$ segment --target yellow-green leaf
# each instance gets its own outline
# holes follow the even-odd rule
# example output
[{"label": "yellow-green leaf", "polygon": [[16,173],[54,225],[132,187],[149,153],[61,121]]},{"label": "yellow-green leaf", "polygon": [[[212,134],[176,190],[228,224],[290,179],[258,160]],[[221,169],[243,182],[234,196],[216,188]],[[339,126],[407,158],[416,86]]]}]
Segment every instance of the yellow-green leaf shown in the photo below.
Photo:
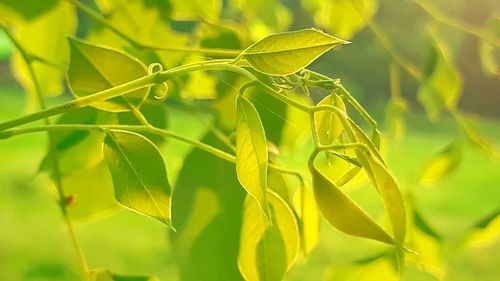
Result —
[{"label": "yellow-green leaf", "polygon": [[328,1],[320,0],[302,0],[302,3],[305,8],[313,13],[315,22],[320,26],[325,28],[330,32],[342,38],[348,39],[352,38],[367,25],[365,18],[370,19],[375,15],[378,7],[378,0],[332,0]]},{"label": "yellow-green leaf", "polygon": [[[147,75],[147,69],[141,62],[126,54],[118,51],[89,44],[83,42],[75,39],[70,39],[71,54],[70,65],[68,71],[68,80],[74,94],[78,97],[86,96],[142,77]],[[102,110],[116,112],[128,111],[130,108],[129,103],[135,106],[140,106],[147,96],[150,88],[144,88],[129,93],[123,96],[110,99],[110,100],[93,104],[94,107]]]},{"label": "yellow-green leaf", "polygon": [[320,229],[320,216],[316,202],[313,195],[309,189],[305,186],[301,186],[299,190],[296,193],[294,203],[295,201],[295,209],[298,216],[300,220],[299,222],[301,234],[301,245],[304,255],[308,255],[312,251],[319,241]]},{"label": "yellow-green leaf", "polygon": [[78,171],[68,176],[64,177],[62,181],[65,193],[70,196],[67,209],[70,216],[73,220],[82,221],[87,221],[93,219],[97,219],[109,214],[118,209],[118,205],[114,199],[113,183],[106,163],[103,161],[96,166],[89,169]]},{"label": "yellow-green leaf", "polygon": [[341,44],[346,44],[347,42],[341,39],[332,36],[315,29],[304,29],[296,31],[273,34],[257,42],[242,52],[242,57],[246,59],[253,68],[261,72],[272,75],[285,75],[292,74],[306,67],[322,54]]},{"label": "yellow-green leaf", "polygon": [[[64,89],[65,68],[68,62],[69,52],[69,47],[67,43],[67,37],[73,35],[77,27],[77,17],[75,8],[68,3],[61,2],[47,12],[32,21],[17,26],[15,30],[15,35],[19,43],[28,54],[37,59],[32,59],[32,67],[38,83],[42,96],[55,96],[63,93]],[[31,75],[25,62],[18,52],[14,52],[12,68],[13,67],[16,78],[27,91],[30,96],[30,101],[33,103],[37,102],[36,94]]]},{"label": "yellow-green leaf", "polygon": [[267,183],[268,163],[268,159],[267,142],[263,126],[257,111],[251,102],[244,98],[237,99],[237,111],[238,119],[236,133],[236,169],[239,181],[245,189],[257,202],[266,215],[268,212],[266,198]]},{"label": "yellow-green leaf", "polygon": [[313,188],[316,201],[320,211],[330,224],[337,229],[347,234],[360,237],[371,239],[389,244],[394,244],[394,241],[389,234],[370,218],[366,212],[364,211],[321,172],[313,166],[310,167],[313,179]]},{"label": "yellow-green leaf", "polygon": [[16,24],[20,22],[34,20],[43,15],[51,11],[60,1],[58,0],[46,0],[42,1],[38,0],[25,0],[21,1],[15,0],[0,0],[0,22],[7,24]]},{"label": "yellow-green leaf", "polygon": [[460,97],[462,88],[462,79],[452,59],[450,51],[445,43],[439,36],[435,30],[430,29],[431,54],[424,77],[417,94],[420,102],[424,107],[430,119],[436,120],[447,107],[451,108],[455,107]]},{"label": "yellow-green leaf", "polygon": [[245,202],[240,244],[240,251],[238,259],[238,266],[245,280],[250,281],[270,281],[281,280],[296,258],[299,246],[299,232],[297,223],[293,212],[283,199],[269,190],[268,197],[271,225],[261,214],[260,206],[255,201],[248,198]]},{"label": "yellow-green leaf", "polygon": [[454,141],[448,145],[441,151],[431,159],[427,162],[423,168],[420,178],[420,182],[423,184],[431,184],[436,182],[454,170],[458,165],[462,157],[462,147],[459,141]]},{"label": "yellow-green leaf", "polygon": [[219,19],[223,5],[222,0],[191,0],[187,1],[181,0],[171,0],[170,2],[173,7],[173,17],[177,19],[190,20],[204,19],[213,22],[217,22]]},{"label": "yellow-green leaf", "polygon": [[[319,111],[315,113],[315,122],[320,144],[323,145],[328,145],[332,144],[335,139],[339,136],[343,129],[342,124],[339,119],[336,113],[329,111]],[[330,105],[336,107],[345,112],[346,108],[344,103],[340,97],[334,93],[332,93],[319,102],[317,106],[326,105]]]},{"label": "yellow-green leaf", "polygon": [[104,143],[104,155],[108,164],[112,176],[116,198],[119,203],[128,208],[137,212],[157,219],[165,224],[170,225],[171,219],[171,189],[167,179],[167,175],[164,161],[162,156],[156,146],[150,141],[141,135],[131,132],[116,130],[112,130],[107,133]]}]

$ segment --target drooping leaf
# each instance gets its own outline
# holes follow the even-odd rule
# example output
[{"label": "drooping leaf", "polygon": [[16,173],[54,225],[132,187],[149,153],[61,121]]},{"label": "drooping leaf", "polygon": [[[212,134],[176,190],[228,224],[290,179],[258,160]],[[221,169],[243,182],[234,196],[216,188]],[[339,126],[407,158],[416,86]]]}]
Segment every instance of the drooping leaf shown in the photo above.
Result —
[{"label": "drooping leaf", "polygon": [[89,275],[90,281],[159,281],[159,279],[155,277],[144,276],[140,276],[122,275],[113,273],[108,270],[102,269],[98,270],[92,270]]},{"label": "drooping leaf", "polygon": [[427,68],[424,74],[424,79],[421,84],[417,94],[420,102],[426,110],[428,117],[432,120],[436,120],[447,107],[454,108],[460,98],[462,87],[462,79],[453,61],[450,51],[444,41],[440,38],[438,33],[431,28],[429,38],[431,45],[431,53]]},{"label": "drooping leaf", "polygon": [[292,74],[306,67],[321,55],[338,45],[348,43],[343,40],[314,29],[304,29],[302,30],[273,34],[257,42],[242,52],[241,56],[255,69],[261,72],[272,75],[285,75]]},{"label": "drooping leaf", "polygon": [[[339,136],[343,129],[342,124],[339,119],[336,113],[329,111],[319,111],[315,113],[315,122],[320,144],[323,145],[328,145],[332,144],[335,139]],[[324,105],[330,105],[336,107],[345,113],[346,109],[345,105],[340,97],[334,93],[333,93],[321,100],[318,104],[319,106]]]},{"label": "drooping leaf", "polygon": [[301,235],[301,245],[304,255],[307,256],[315,247],[319,243],[320,227],[320,217],[314,196],[311,192],[306,186],[302,186],[296,193],[294,203],[295,201],[295,210],[298,215],[299,219],[299,223]]},{"label": "drooping leaf", "polygon": [[[78,97],[86,96],[142,77],[147,75],[147,69],[141,62],[126,54],[113,50],[85,43],[76,39],[70,39],[71,55],[71,60],[68,71],[68,80],[74,94]],[[109,100],[93,104],[94,107],[102,110],[116,112],[121,112],[130,110],[129,103],[135,106],[140,106],[147,96],[150,88],[144,88],[128,93],[124,96],[113,98]]]},{"label": "drooping leaf", "polygon": [[480,56],[483,69],[485,73],[489,75],[496,76],[500,75],[500,48],[494,45],[491,41],[500,42],[500,17],[498,16],[490,20],[487,25],[486,28],[487,37],[481,39],[480,50]]},{"label": "drooping leaf", "polygon": [[398,267],[401,271],[404,261],[404,256],[403,245],[406,233],[406,213],[402,197],[397,184],[394,178],[387,169],[377,158],[370,156],[369,158],[371,170],[374,176],[376,185],[383,202],[385,210],[391,226],[398,259]]},{"label": "drooping leaf", "polygon": [[[173,253],[178,265],[180,279],[187,281],[200,281],[242,280],[237,264],[242,218],[242,212],[245,193],[238,181],[234,165],[202,150],[196,148],[183,160],[183,165],[175,185],[173,197],[173,223],[178,231],[169,233]],[[206,137],[202,138],[202,142],[220,148],[224,145],[210,132]],[[171,156],[166,161],[172,161]],[[192,266],[196,264],[196,270]],[[173,143],[168,142],[167,146]]]},{"label": "drooping leaf", "polygon": [[286,179],[284,175],[281,173],[273,169],[269,169],[268,174],[268,188],[275,192],[281,198],[286,202],[289,204],[290,202],[290,192],[288,184]]},{"label": "drooping leaf", "polygon": [[283,199],[271,191],[268,191],[268,199],[272,224],[265,220],[261,214],[260,206],[252,199],[248,197],[245,201],[243,223],[241,234],[240,249],[238,260],[238,264],[241,272],[245,280],[252,281],[268,281],[281,280],[286,272],[290,267],[295,259],[298,251],[299,243],[298,226],[292,211]]},{"label": "drooping leaf", "polygon": [[139,213],[155,218],[169,226],[171,222],[171,192],[162,155],[153,143],[144,137],[138,134],[130,132],[117,130],[112,130],[107,133],[104,143],[104,155],[108,164],[112,176],[116,199],[119,203],[128,208]]},{"label": "drooping leaf", "polygon": [[65,193],[70,197],[67,210],[70,216],[73,220],[85,222],[93,219],[97,219],[110,214],[119,208],[115,200],[113,188],[113,183],[106,163],[103,161],[96,166],[86,170],[75,171],[73,174],[62,178],[62,183]]},{"label": "drooping leaf", "polygon": [[[141,112],[151,125],[157,128],[166,129],[167,125],[167,108],[162,103],[154,102],[147,100],[142,104],[140,110]],[[118,123],[125,125],[141,125],[140,121],[137,118],[132,112],[122,112],[117,114],[118,118]],[[157,145],[164,143],[165,139],[164,137],[149,133],[140,133]]]},{"label": "drooping leaf", "polygon": [[237,99],[237,109],[238,119],[236,133],[236,169],[239,181],[247,191],[257,202],[266,215],[268,214],[266,197],[268,165],[268,156],[267,143],[263,126],[257,111],[251,102],[244,98]]},{"label": "drooping leaf", "polygon": [[333,0],[329,1],[315,0],[302,0],[302,4],[305,8],[313,13],[315,22],[320,26],[326,29],[333,34],[342,38],[349,39],[353,38],[355,35],[367,25],[365,18],[370,19],[375,15],[378,7],[378,0]]},{"label": "drooping leaf", "polygon": [[[22,47],[32,58],[31,64],[39,86],[42,96],[55,96],[63,93],[64,87],[65,70],[68,62],[69,52],[69,47],[67,41],[67,37],[75,33],[77,26],[77,17],[75,9],[71,4],[62,1],[42,15],[31,21],[24,24],[20,24],[15,30],[15,36]],[[36,95],[36,90],[27,66],[20,54],[17,50],[14,54],[12,67],[13,67],[16,78],[27,91],[30,96],[30,102],[34,104],[37,102]]]},{"label": "drooping leaf", "polygon": [[427,185],[437,182],[445,176],[450,173],[458,167],[462,157],[462,147],[460,141],[454,141],[448,145],[441,151],[426,162],[423,168],[420,178],[420,183]]},{"label": "drooping leaf", "polygon": [[347,234],[360,237],[371,239],[389,244],[394,244],[392,237],[369,217],[367,213],[362,210],[359,206],[346,195],[332,182],[321,172],[314,167],[310,167],[313,179],[313,188],[316,201],[320,211],[330,224],[337,229]]}]

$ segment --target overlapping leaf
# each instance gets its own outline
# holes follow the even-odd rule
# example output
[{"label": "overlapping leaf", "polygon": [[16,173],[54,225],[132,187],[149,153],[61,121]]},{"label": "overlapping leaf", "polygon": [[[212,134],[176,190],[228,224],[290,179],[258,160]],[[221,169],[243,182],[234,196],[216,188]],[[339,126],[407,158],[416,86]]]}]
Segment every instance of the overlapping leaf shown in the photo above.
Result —
[{"label": "overlapping leaf", "polygon": [[[147,69],[141,62],[126,54],[121,52],[89,44],[83,42],[75,39],[70,39],[71,55],[71,62],[68,71],[68,80],[74,94],[78,97],[86,96],[142,77],[147,75]],[[140,106],[147,96],[150,88],[145,88],[134,91],[123,96],[118,97],[105,101],[93,104],[98,109],[115,112],[130,111],[130,104],[136,106]]]},{"label": "overlapping leaf", "polygon": [[[329,111],[319,111],[315,113],[315,122],[320,144],[323,145],[328,145],[332,144],[335,139],[339,136],[343,129],[342,124],[339,119],[336,113]],[[318,106],[324,105],[328,105],[336,107],[343,112],[347,111],[345,105],[340,97],[334,93],[332,94],[326,97],[318,103]]]},{"label": "overlapping leaf", "polygon": [[268,215],[266,194],[267,186],[268,160],[267,142],[263,126],[257,111],[250,101],[244,98],[237,99],[237,108],[238,120],[236,134],[236,169],[239,180],[241,184],[247,191],[257,202],[266,215]]},{"label": "overlapping leaf", "polygon": [[154,144],[144,137],[138,134],[125,131],[113,130],[107,133],[104,144],[104,155],[108,164],[112,176],[116,198],[119,203],[128,208],[137,212],[157,219],[165,224],[170,225],[171,221],[171,193],[170,186],[167,180],[167,176],[163,158]]},{"label": "overlapping leaf", "polygon": [[245,280],[250,281],[270,281],[281,280],[286,272],[290,267],[295,259],[299,248],[299,241],[298,226],[292,211],[283,199],[271,191],[269,191],[268,196],[272,225],[262,216],[260,207],[254,200],[249,198],[245,201],[243,222],[240,245],[240,251],[238,259],[238,264],[241,272]]},{"label": "overlapping leaf", "polygon": [[313,188],[316,201],[320,211],[331,225],[344,233],[356,236],[375,240],[389,244],[394,244],[392,237],[369,217],[367,213],[365,212],[321,172],[313,166],[310,168],[313,178]]}]

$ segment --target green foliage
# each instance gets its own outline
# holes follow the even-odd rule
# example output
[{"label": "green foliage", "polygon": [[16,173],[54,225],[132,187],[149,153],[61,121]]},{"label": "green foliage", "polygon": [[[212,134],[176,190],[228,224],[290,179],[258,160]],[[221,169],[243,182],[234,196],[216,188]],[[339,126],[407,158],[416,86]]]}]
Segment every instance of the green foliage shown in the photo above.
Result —
[{"label": "green foliage", "polygon": [[[353,279],[360,280],[384,279],[397,281],[406,269],[420,267],[406,252],[439,248],[444,236],[433,229],[410,197],[410,211],[406,210],[403,196],[381,150],[385,140],[374,119],[344,86],[340,79],[334,79],[307,68],[324,53],[350,42],[339,38],[351,39],[364,28],[370,29],[391,57],[391,98],[386,116],[395,135],[402,135],[407,102],[400,92],[400,68],[419,82],[418,98],[432,121],[447,113],[453,117],[466,138],[485,151],[494,151],[457,107],[462,91],[462,80],[446,41],[435,26],[429,29],[431,51],[427,68],[423,72],[398,54],[374,19],[378,6],[377,0],[300,1],[315,23],[334,35],[312,28],[287,31],[294,15],[281,1],[253,0],[220,1],[98,0],[92,7],[78,0],[21,2],[0,0],[0,24],[15,50],[12,66],[18,80],[41,109],[0,124],[0,140],[30,133],[48,132],[48,147],[38,171],[48,173],[57,193],[58,201],[80,261],[83,280],[97,281],[158,280],[154,277],[115,274],[109,269],[90,269],[79,245],[72,223],[101,218],[122,208],[156,219],[168,234],[170,248],[182,280],[225,280],[272,281],[285,279],[290,270],[313,255],[319,242],[322,218],[343,234],[370,240],[377,248],[375,253],[344,268],[332,265],[324,275],[325,280]],[[457,140],[427,163],[420,178],[421,183],[436,182],[457,167],[462,155],[461,141]],[[497,20],[493,20],[480,35],[483,67],[491,74],[497,73]],[[370,182],[374,198],[380,198],[378,213],[355,194]],[[67,81],[74,98],[51,107],[46,107],[44,98],[62,94]],[[475,229],[485,231],[495,228],[497,214],[475,224]],[[168,123],[166,118],[182,111],[184,120],[180,129]],[[443,267],[436,250],[423,257],[437,267]],[[44,119],[44,126],[20,126]],[[445,269],[440,268],[433,276],[443,276]],[[50,117],[61,115],[54,124]],[[427,4],[417,1],[427,12]],[[408,228],[416,236],[407,237]],[[89,17],[92,23],[85,22],[81,17]]]},{"label": "green foliage", "polygon": [[104,141],[104,155],[108,164],[113,180],[116,200],[124,206],[138,212],[157,219],[169,226],[171,223],[171,192],[167,177],[164,161],[162,156],[154,144],[142,136],[138,134],[125,131],[114,130],[106,131],[106,137]]},{"label": "green foliage", "polygon": [[[141,62],[123,53],[109,49],[88,44],[75,39],[70,39],[71,52],[70,63],[68,71],[68,80],[74,94],[78,97],[83,97],[124,83],[141,77],[147,75],[147,69]],[[120,97],[94,104],[95,108],[113,112],[129,111],[131,106],[140,106],[148,96],[149,88],[137,90]]]},{"label": "green foliage", "polygon": [[307,66],[318,57],[329,50],[340,44],[346,44],[347,42],[314,29],[310,29],[271,35],[259,41],[242,52],[241,56],[255,69],[269,75],[287,75],[292,74],[301,70]]}]

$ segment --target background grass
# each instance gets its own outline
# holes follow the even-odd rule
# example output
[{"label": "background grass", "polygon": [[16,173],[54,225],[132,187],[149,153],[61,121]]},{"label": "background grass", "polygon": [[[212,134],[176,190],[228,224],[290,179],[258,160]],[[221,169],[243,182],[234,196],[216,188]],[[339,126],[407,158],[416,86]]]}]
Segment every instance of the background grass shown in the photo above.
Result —
[{"label": "background grass", "polygon": [[[444,121],[438,124],[429,124],[421,116],[410,116],[409,125],[410,131],[402,142],[391,141],[391,145],[385,149],[389,165],[405,192],[411,189],[418,209],[422,215],[435,230],[446,238],[447,243],[442,254],[447,264],[448,274],[447,280],[497,280],[500,275],[500,263],[498,256],[500,241],[498,237],[485,246],[471,248],[453,247],[454,243],[464,237],[474,223],[498,208],[500,204],[500,161],[491,160],[469,148],[465,152],[463,162],[452,174],[433,186],[423,187],[417,183],[422,166],[428,158],[447,145],[453,135],[453,123]],[[63,280],[79,280],[79,269],[53,192],[42,177],[35,177],[47,141],[43,134],[19,136],[14,139],[0,141],[0,280],[18,281]],[[77,225],[77,233],[91,268],[110,268],[115,272],[131,274],[154,274],[164,281],[178,280],[174,262],[169,250],[165,228],[159,222],[122,209],[115,215],[93,222]],[[322,280],[326,268],[344,265],[380,252],[381,246],[371,242],[345,236],[324,224],[321,234],[321,242],[306,263],[300,263],[288,275],[288,280]],[[3,89],[0,98],[0,120],[6,120],[23,114],[24,96],[19,88]],[[369,207],[376,209],[380,206],[372,202],[374,197],[372,188],[360,188],[351,192],[353,196]],[[500,146],[500,121],[486,121],[481,124],[481,130],[490,136],[496,144]],[[173,130],[181,130],[194,122],[179,112],[170,116],[170,123]],[[170,144],[165,150],[180,153],[169,166],[180,167],[178,159],[188,148],[178,149],[179,144]],[[428,275],[419,272],[408,275],[410,280],[435,280]],[[200,135],[204,126],[199,125],[190,132]]]}]

